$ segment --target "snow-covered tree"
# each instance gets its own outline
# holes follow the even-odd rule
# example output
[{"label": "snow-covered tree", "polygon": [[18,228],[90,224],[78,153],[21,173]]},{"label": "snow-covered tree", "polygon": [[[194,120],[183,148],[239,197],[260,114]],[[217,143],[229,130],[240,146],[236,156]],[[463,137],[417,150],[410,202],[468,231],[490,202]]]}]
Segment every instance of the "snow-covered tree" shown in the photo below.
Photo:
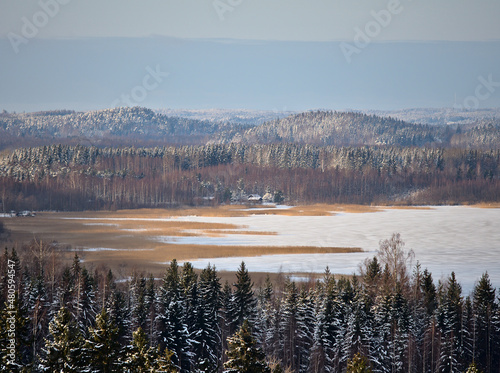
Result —
[{"label": "snow-covered tree", "polygon": [[181,287],[180,280],[179,267],[176,260],[173,260],[168,268],[163,280],[163,284],[160,289],[159,299],[160,307],[157,318],[159,326],[159,343],[162,348],[166,348],[174,353],[172,357],[172,362],[182,371],[186,371],[190,369],[190,354],[191,343],[188,326],[185,323],[184,294]]},{"label": "snow-covered tree", "polygon": [[214,267],[209,266],[201,271],[198,287],[199,289],[199,296],[198,309],[196,313],[197,317],[195,325],[193,338],[196,344],[195,354],[198,360],[196,365],[203,367],[203,371],[215,371],[219,367],[222,354],[220,319],[220,310],[222,303],[222,296],[220,280]]},{"label": "snow-covered tree", "polygon": [[248,320],[252,325],[255,321],[257,300],[254,294],[252,281],[244,262],[242,262],[236,273],[237,281],[232,285],[236,288],[234,289],[231,307],[232,320],[233,328],[239,328],[242,324],[244,320]]},{"label": "snow-covered tree", "polygon": [[124,362],[124,369],[121,371],[133,373],[151,373],[155,372],[155,364],[159,357],[156,349],[150,346],[144,331],[139,327],[135,332],[134,330],[132,341],[130,346],[128,346]]},{"label": "snow-covered tree", "polygon": [[113,322],[105,308],[96,318],[96,326],[89,328],[89,335],[85,343],[85,353],[87,362],[92,372],[107,373],[123,371],[123,366],[121,360],[121,350],[118,338],[119,334],[119,330]]},{"label": "snow-covered tree", "polygon": [[250,325],[248,321],[244,320],[238,332],[233,336],[228,339],[228,349],[227,351],[228,361],[224,363],[224,373],[271,373],[271,371],[265,360],[265,356],[261,349],[257,346],[255,338],[252,335]]},{"label": "snow-covered tree", "polygon": [[83,356],[83,348],[84,342],[79,330],[71,316],[70,312],[66,308],[62,307],[57,314],[54,320],[52,320],[49,326],[49,336],[45,342],[45,356],[42,360],[40,365],[43,371],[50,372],[65,372],[72,373],[81,372],[86,365]]}]

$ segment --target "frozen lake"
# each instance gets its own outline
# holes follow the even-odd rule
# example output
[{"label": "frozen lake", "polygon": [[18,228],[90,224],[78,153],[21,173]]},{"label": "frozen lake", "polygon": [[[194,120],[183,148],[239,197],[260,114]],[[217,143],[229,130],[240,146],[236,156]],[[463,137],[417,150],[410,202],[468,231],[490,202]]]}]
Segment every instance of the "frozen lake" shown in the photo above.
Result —
[{"label": "frozen lake", "polygon": [[[352,274],[363,260],[374,255],[380,240],[390,238],[393,232],[399,232],[406,243],[406,250],[413,249],[415,253],[415,259],[431,271],[435,280],[445,278],[454,270],[466,294],[473,288],[474,284],[486,270],[489,274],[494,287],[500,286],[500,209],[487,209],[459,206],[448,206],[429,209],[389,209],[373,213],[342,213],[332,216],[301,216],[255,215],[244,217],[180,217],[181,220],[228,223],[247,226],[249,230],[278,232],[278,235],[232,235],[224,237],[175,237],[176,243],[234,245],[316,246],[361,247],[364,253],[281,255],[254,257],[220,258],[191,261],[196,268],[204,268],[209,262],[221,270],[236,270],[243,259],[251,271],[288,272],[323,272],[327,264],[333,273]],[[156,237],[157,240],[168,241],[170,237]]]}]

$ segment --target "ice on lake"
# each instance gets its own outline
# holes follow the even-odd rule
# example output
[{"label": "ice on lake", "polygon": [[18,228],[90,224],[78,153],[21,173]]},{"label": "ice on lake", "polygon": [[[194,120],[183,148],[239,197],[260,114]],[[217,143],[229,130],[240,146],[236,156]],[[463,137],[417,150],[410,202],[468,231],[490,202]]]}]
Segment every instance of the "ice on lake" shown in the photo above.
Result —
[{"label": "ice on lake", "polygon": [[327,264],[334,273],[352,274],[363,260],[374,255],[382,239],[390,238],[394,232],[399,232],[406,243],[406,249],[414,249],[415,259],[432,272],[435,280],[448,277],[453,270],[467,295],[472,289],[474,284],[485,271],[489,273],[493,286],[500,286],[500,209],[488,209],[460,206],[447,206],[428,209],[389,209],[373,213],[346,213],[330,216],[300,216],[256,215],[244,217],[184,217],[179,219],[203,222],[228,223],[245,226],[250,230],[277,232],[277,235],[248,236],[244,235],[232,235],[227,237],[217,237],[210,241],[211,237],[190,237],[180,238],[180,243],[211,244],[225,244],[291,246],[350,247],[361,247],[364,253],[328,254],[274,255],[258,257],[219,258],[191,261],[196,268],[205,268],[209,262],[222,270],[236,270],[243,259],[250,271],[289,272],[323,272]]}]

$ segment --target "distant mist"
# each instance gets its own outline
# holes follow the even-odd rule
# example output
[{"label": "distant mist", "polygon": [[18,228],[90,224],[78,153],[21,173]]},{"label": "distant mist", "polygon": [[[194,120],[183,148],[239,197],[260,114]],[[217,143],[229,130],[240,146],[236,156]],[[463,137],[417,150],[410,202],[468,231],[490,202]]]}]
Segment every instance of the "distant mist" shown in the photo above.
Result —
[{"label": "distant mist", "polygon": [[[235,108],[283,111],[290,110],[326,109],[387,110],[417,107],[500,107],[500,42],[416,42],[372,43],[351,57],[351,63],[347,62],[338,42],[278,42],[219,40],[189,40],[160,37],[130,38],[55,40],[32,39],[16,54],[7,39],[0,40],[0,110],[17,111],[32,111],[58,109],[91,110],[119,106],[136,105],[158,108],[182,109]],[[477,92],[477,87],[489,79],[493,83]]]}]

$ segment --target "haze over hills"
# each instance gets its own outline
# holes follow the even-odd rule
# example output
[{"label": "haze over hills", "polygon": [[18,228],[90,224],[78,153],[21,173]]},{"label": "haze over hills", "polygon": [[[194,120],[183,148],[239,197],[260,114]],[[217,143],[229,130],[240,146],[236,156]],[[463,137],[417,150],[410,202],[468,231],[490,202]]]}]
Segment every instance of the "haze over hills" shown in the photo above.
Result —
[{"label": "haze over hills", "polygon": [[278,110],[261,110],[239,109],[160,109],[154,110],[158,113],[164,114],[168,116],[182,117],[191,119],[202,120],[206,120],[214,122],[230,122],[235,124],[254,125],[259,124],[276,119],[285,117],[297,113],[286,109],[282,111]]},{"label": "haze over hills", "polygon": [[500,108],[470,109],[472,110],[460,110],[453,108],[414,108],[410,109],[406,109],[385,111],[381,110],[368,110],[360,111],[369,114],[387,117],[388,116],[408,122],[413,123],[436,125],[460,125],[467,127],[476,125],[480,122],[491,121],[498,121],[500,118]]},{"label": "haze over hills", "polygon": [[[410,123],[397,119],[351,112],[314,111],[295,114],[261,123],[262,119],[283,116],[287,113],[278,113],[243,111],[245,117],[241,119],[242,111],[232,112],[217,111],[217,117],[226,119],[229,121],[216,121],[214,117],[203,120],[168,116],[143,107],[109,109],[89,112],[59,111],[14,114],[5,112],[0,115],[0,132],[4,135],[0,141],[2,147],[14,147],[61,143],[107,146],[127,145],[142,146],[169,145],[200,145],[212,143],[223,143],[239,142],[251,144],[293,143],[326,146],[390,145],[401,146],[446,146],[489,147],[498,148],[500,143],[500,120],[495,118],[489,119],[479,118],[464,125],[434,125]],[[240,123],[235,123],[235,116],[240,118]],[[197,114],[206,119],[206,114]]]}]

